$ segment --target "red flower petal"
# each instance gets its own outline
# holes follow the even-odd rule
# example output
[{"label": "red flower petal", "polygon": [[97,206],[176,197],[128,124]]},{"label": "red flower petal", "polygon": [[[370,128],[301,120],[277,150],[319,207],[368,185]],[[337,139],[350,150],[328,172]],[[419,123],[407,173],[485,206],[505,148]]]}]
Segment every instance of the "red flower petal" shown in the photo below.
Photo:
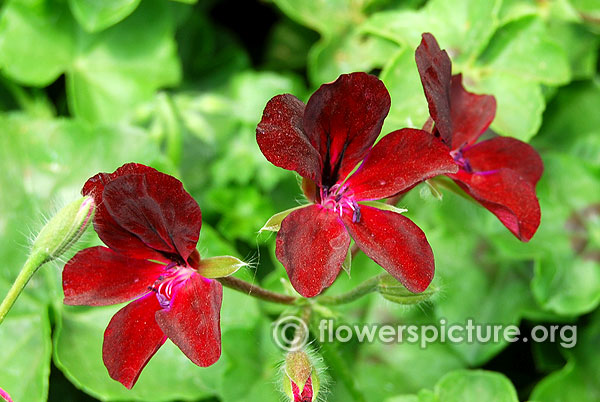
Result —
[{"label": "red flower petal", "polygon": [[538,153],[533,147],[526,143],[516,139],[508,137],[496,137],[494,138],[480,142],[464,150],[463,155],[468,161],[474,171],[491,171],[505,168],[513,170],[517,172],[534,186],[539,180],[543,172],[543,163]]},{"label": "red flower petal", "polygon": [[93,197],[97,205],[102,204],[102,193],[105,186],[116,178],[126,175],[137,174],[154,173],[159,172],[155,169],[138,163],[127,163],[120,167],[112,173],[99,173],[87,180],[82,190],[82,195],[88,195]]},{"label": "red flower petal", "polygon": [[261,122],[257,126],[256,134],[257,142],[262,152],[269,161],[279,167],[297,172],[302,176],[310,179],[316,182],[320,182],[321,174],[321,160],[320,156],[309,140],[302,128],[302,122],[305,106],[301,101],[289,93],[272,98],[267,104],[264,110]]},{"label": "red flower petal", "polygon": [[103,353],[103,360],[111,378],[121,383],[130,390],[135,384],[141,372],[151,358],[155,354],[165,341],[166,337],[157,324],[154,317],[156,312],[161,309],[157,299],[152,292],[129,304],[117,312],[111,320],[104,334]]},{"label": "red flower petal", "polygon": [[221,352],[220,313],[222,298],[222,285],[217,281],[204,278],[197,274],[193,274],[182,286],[177,289],[171,302],[170,308],[161,310],[156,313],[156,321],[165,334],[171,339],[192,362],[199,366],[205,367],[213,364],[219,359]]},{"label": "red flower petal", "polygon": [[62,276],[65,297],[64,303],[70,305],[87,305],[92,306],[116,304],[134,299],[148,292],[148,286],[152,285],[164,269],[164,266],[145,260],[131,258],[105,247],[98,246],[85,249],[79,252],[65,265]]},{"label": "red flower petal", "polygon": [[452,67],[450,59],[445,50],[441,50],[434,36],[429,33],[422,34],[422,40],[415,53],[416,62],[428,104],[431,117],[435,122],[435,127],[446,144],[450,145],[452,141],[453,127],[450,104],[451,71]]},{"label": "red flower petal", "polygon": [[466,192],[496,216],[516,237],[523,241],[529,241],[536,231],[540,223],[540,208],[535,192],[534,186],[517,172],[509,169],[501,169],[497,172],[489,174],[471,174],[462,170],[454,175],[448,175]]},{"label": "red flower petal", "polygon": [[377,77],[364,73],[342,74],[335,82],[323,85],[312,95],[307,104],[304,115],[303,124],[305,132],[313,145],[319,153],[323,162],[323,175],[321,184],[329,187],[346,177],[364,157],[378,137],[384,120],[390,108],[390,97],[383,83]]},{"label": "red flower petal", "polygon": [[350,243],[350,238],[338,215],[333,212],[318,205],[312,205],[293,211],[282,222],[276,241],[276,256],[285,268],[292,284],[298,293],[305,297],[312,297],[318,295],[322,290],[331,285],[336,278],[347,254]]},{"label": "red flower petal", "polygon": [[356,200],[374,200],[388,197],[396,194],[412,186],[417,183],[440,174],[457,172],[458,168],[445,145],[429,133],[422,130],[410,129],[403,129],[389,134],[382,138],[371,150],[358,170],[348,179],[347,184],[353,192]]},{"label": "red flower petal", "polygon": [[[184,190],[181,182],[173,177],[159,172],[153,173],[126,175],[115,179],[106,185],[103,192],[103,200],[107,211],[119,226],[139,238],[149,247],[157,251],[180,256],[185,261],[195,249],[201,226],[201,211],[195,200]],[[110,237],[113,233],[104,233],[104,237]]]},{"label": "red flower petal", "polygon": [[112,173],[99,173],[88,180],[85,184],[82,190],[82,195],[89,195],[93,197],[97,206],[94,217],[94,228],[101,240],[112,249],[118,251],[131,257],[145,259],[152,259],[167,262],[165,256],[150,248],[141,240],[135,235],[119,226],[111,216],[103,202],[103,193],[105,186],[114,180],[122,176],[139,174],[154,173],[159,173],[155,169],[141,164],[129,163],[122,166]]},{"label": "red flower petal", "polygon": [[361,205],[361,219],[357,222],[352,222],[351,216],[344,216],[344,222],[353,239],[361,250],[398,280],[410,291],[416,293],[423,292],[429,285],[433,278],[434,272],[434,257],[430,246],[422,230],[409,219],[395,212],[381,210],[367,206]]},{"label": "red flower petal", "polygon": [[473,144],[492,122],[494,118],[496,110],[496,99],[491,95],[479,95],[466,91],[462,84],[462,75],[459,74],[452,77],[450,100],[452,124],[453,131],[451,145],[451,149],[458,149],[464,145]]}]

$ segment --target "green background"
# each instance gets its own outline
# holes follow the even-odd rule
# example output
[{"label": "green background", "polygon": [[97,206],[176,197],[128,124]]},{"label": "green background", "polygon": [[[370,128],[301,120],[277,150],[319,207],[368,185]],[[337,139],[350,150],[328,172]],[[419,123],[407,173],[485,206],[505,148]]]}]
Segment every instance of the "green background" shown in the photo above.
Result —
[{"label": "green background", "polygon": [[[202,208],[204,221],[199,246],[202,256],[234,255],[251,262],[253,267],[235,275],[284,293],[284,270],[274,257],[274,236],[258,235],[258,230],[272,214],[296,205],[301,194],[294,174],[269,164],[256,146],[254,131],[266,103],[273,95],[290,92],[304,100],[321,84],[349,71],[377,73],[389,89],[393,103],[382,134],[401,127],[421,127],[429,114],[413,57],[422,32],[432,32],[452,57],[454,73],[462,72],[469,90],[496,95],[499,110],[491,127],[496,133],[528,141],[540,151],[546,170],[537,188],[542,210],[542,224],[530,243],[520,243],[487,210],[449,192],[440,201],[424,186],[417,187],[400,204],[426,233],[436,256],[435,294],[429,301],[411,306],[396,305],[375,294],[333,311],[338,321],[399,324],[473,321],[520,326],[525,333],[538,324],[578,324],[578,346],[568,350],[555,343],[434,344],[423,350],[416,345],[346,344],[319,349],[331,378],[326,399],[332,401],[479,401],[483,400],[600,401],[600,179],[600,81],[598,75],[600,4],[598,0],[283,0],[264,1],[74,0],[7,0],[0,3],[0,293],[4,295],[27,256],[30,241],[53,213],[76,196],[86,179],[99,171],[110,172],[129,160],[147,164],[180,178]],[[169,341],[150,362],[131,392],[109,378],[101,360],[102,331],[117,308],[64,307],[59,273],[65,260],[45,266],[33,279],[0,328],[0,385],[18,402],[112,400],[144,400],[278,401],[283,356],[270,339],[270,325],[284,309],[225,289],[222,314],[223,356],[217,364],[205,369],[194,366]],[[362,254],[353,263],[351,276],[342,275],[329,292],[334,294],[350,289],[382,269]],[[91,230],[75,249],[100,243]]]}]

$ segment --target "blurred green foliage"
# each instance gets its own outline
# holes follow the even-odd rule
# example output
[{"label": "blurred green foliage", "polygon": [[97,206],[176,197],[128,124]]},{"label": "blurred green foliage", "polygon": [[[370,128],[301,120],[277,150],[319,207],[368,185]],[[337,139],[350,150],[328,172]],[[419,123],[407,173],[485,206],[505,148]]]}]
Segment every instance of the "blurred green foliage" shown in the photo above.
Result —
[{"label": "blurred green foliage", "polygon": [[[428,323],[473,321],[527,327],[540,323],[578,323],[580,339],[574,350],[498,344],[433,344],[423,350],[416,345],[342,344],[324,355],[336,354],[349,370],[332,369],[328,401],[349,401],[357,390],[368,401],[468,401],[485,400],[600,401],[599,333],[600,265],[600,86],[597,51],[600,43],[600,3],[596,0],[276,0],[268,2],[137,0],[9,0],[0,3],[0,251],[0,295],[4,295],[25,259],[30,238],[59,206],[75,198],[85,180],[99,171],[109,172],[129,160],[144,163],[180,178],[202,208],[204,221],[199,248],[203,256],[230,254],[245,258],[258,267],[235,274],[271,289],[289,291],[280,282],[286,273],[274,257],[274,236],[258,235],[258,230],[273,213],[295,206],[302,197],[293,173],[274,167],[262,157],[253,134],[266,102],[276,94],[290,92],[304,100],[320,85],[343,73],[360,70],[379,74],[391,93],[392,107],[383,131],[422,126],[429,115],[413,57],[422,32],[432,32],[452,57],[455,73],[462,72],[469,90],[496,95],[499,109],[492,130],[530,142],[541,152],[547,170],[537,188],[542,208],[542,225],[530,243],[520,243],[485,209],[448,192],[440,202],[422,185],[401,201],[410,216],[426,233],[436,256],[436,284],[441,290],[432,302],[410,307],[396,306],[375,294],[338,309],[337,318],[349,322]],[[167,400],[278,401],[278,364],[283,358],[270,339],[270,323],[283,309],[226,289],[222,308],[223,357],[209,369],[196,368],[170,342],[152,360],[131,392],[109,378],[101,360],[102,333],[115,308],[75,308],[63,306],[59,264],[41,269],[0,328],[0,385],[18,401],[56,400],[84,400],[78,389],[100,400]],[[352,265],[351,277],[343,274],[329,292],[333,294],[350,289],[382,269],[360,254]],[[75,387],[60,391],[49,379],[52,362]],[[515,369],[525,350],[530,368],[526,374]],[[100,243],[91,233],[77,248]]]}]

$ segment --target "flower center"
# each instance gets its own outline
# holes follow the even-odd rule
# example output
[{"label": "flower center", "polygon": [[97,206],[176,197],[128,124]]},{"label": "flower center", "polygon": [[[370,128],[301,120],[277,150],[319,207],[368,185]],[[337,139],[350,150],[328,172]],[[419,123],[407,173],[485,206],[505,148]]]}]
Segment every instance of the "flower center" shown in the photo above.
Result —
[{"label": "flower center", "polygon": [[450,153],[456,163],[465,171],[469,173],[473,173],[473,170],[467,158],[464,157],[462,148],[460,148],[460,149],[452,151]]},{"label": "flower center", "polygon": [[354,197],[354,195],[347,185],[336,184],[329,188],[325,187],[320,188],[320,205],[335,212],[339,213],[340,217],[342,217],[344,213],[344,209],[352,211],[352,221],[356,223],[360,221],[361,216],[360,212],[360,208]]},{"label": "flower center", "polygon": [[155,293],[161,307],[164,308],[169,308],[175,291],[194,273],[194,270],[188,267],[177,266],[177,263],[171,263],[166,266],[163,272],[149,289]]}]

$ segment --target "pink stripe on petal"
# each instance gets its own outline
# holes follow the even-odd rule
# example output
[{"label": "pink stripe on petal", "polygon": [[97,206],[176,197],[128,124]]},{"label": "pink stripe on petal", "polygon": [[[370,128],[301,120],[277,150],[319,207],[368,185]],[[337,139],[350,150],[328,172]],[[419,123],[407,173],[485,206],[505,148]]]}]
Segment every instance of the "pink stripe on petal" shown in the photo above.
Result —
[{"label": "pink stripe on petal", "polygon": [[469,162],[475,172],[497,170],[505,168],[515,171],[525,179],[535,186],[542,174],[544,169],[542,160],[536,150],[530,145],[514,138],[506,137],[497,137],[480,142],[464,150],[463,155]]},{"label": "pink stripe on petal", "polygon": [[336,279],[349,248],[350,238],[338,214],[319,205],[312,205],[294,211],[283,220],[276,242],[276,256],[285,268],[294,288],[304,297],[312,297],[318,295]]},{"label": "pink stripe on petal", "polygon": [[156,321],[162,330],[180,349],[192,362],[199,366],[204,367],[212,365],[220,358],[221,351],[220,312],[222,297],[222,286],[218,281],[206,279],[198,274],[194,274],[177,289],[171,302],[170,307],[156,312]]},{"label": "pink stripe on petal", "polygon": [[344,215],[344,222],[350,234],[360,249],[367,255],[403,284],[407,289],[414,293],[424,292],[434,277],[434,257],[430,246],[422,230],[409,219],[398,213],[378,209],[362,205],[360,221],[354,222]]},{"label": "pink stripe on petal", "polygon": [[161,309],[157,299],[154,293],[150,293],[126,305],[114,315],[104,333],[103,354],[103,360],[111,378],[121,383],[129,389],[133,387],[142,371],[151,358],[165,342],[166,337],[155,321],[155,313]]}]

